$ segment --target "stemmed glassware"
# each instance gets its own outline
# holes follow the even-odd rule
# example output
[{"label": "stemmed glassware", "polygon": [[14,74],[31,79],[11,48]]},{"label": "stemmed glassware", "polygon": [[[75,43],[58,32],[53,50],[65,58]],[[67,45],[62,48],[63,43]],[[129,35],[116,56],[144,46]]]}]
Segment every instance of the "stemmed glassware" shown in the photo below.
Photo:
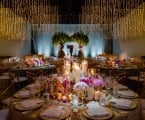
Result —
[{"label": "stemmed glassware", "polygon": [[84,104],[84,99],[86,96],[86,90],[82,91],[79,92],[79,97],[80,97],[82,101],[81,102],[83,106]]}]

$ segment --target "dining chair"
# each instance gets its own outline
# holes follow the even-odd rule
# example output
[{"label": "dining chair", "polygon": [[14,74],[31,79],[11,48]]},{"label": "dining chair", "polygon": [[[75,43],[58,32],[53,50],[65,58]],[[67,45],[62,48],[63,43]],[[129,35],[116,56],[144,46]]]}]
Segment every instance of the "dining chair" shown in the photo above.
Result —
[{"label": "dining chair", "polygon": [[15,73],[11,72],[10,74],[10,78],[12,83],[15,83],[15,89],[18,90],[22,88],[23,86],[24,88],[24,86],[28,80],[28,78],[24,76],[20,76]]},{"label": "dining chair", "polygon": [[33,80],[35,79],[32,79],[39,76],[43,76],[43,69],[39,69],[37,70],[26,70],[26,77],[28,78],[29,82],[30,83],[35,82]]},{"label": "dining chair", "polygon": [[0,111],[0,120],[9,120],[9,109],[3,109],[1,110]]},{"label": "dining chair", "polygon": [[132,81],[133,82],[135,83],[135,88],[141,88],[142,86],[145,82],[145,69],[140,69],[136,70],[136,72],[132,75],[127,77],[127,78],[130,82],[130,85]]},{"label": "dining chair", "polygon": [[115,69],[111,69],[113,70],[109,70],[109,76],[110,76],[114,79],[118,81],[120,83],[124,85],[128,86],[128,82],[126,78],[127,78],[127,74],[126,71]]},{"label": "dining chair", "polygon": [[142,113],[142,119],[145,120],[145,99],[140,99],[140,105]]},{"label": "dining chair", "polygon": [[14,83],[12,83],[4,89],[0,94],[0,106],[2,110],[3,107],[4,106],[8,107],[11,99],[13,95],[15,92],[15,88]]}]

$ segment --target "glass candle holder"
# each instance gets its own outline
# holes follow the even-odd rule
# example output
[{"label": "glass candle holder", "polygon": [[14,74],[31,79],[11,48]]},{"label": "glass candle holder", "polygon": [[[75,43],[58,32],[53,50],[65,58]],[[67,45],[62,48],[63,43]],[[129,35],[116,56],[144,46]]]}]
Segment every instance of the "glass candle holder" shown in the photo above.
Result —
[{"label": "glass candle holder", "polygon": [[62,93],[57,93],[57,99],[59,102],[62,98]]},{"label": "glass candle holder", "polygon": [[67,102],[67,97],[68,96],[64,95],[62,97],[62,102],[65,103]]}]

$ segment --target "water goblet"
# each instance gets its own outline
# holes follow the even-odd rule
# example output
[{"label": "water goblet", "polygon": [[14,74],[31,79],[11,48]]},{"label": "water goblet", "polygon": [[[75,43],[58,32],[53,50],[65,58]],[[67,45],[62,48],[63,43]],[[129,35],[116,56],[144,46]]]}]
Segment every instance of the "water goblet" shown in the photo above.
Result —
[{"label": "water goblet", "polygon": [[83,91],[79,93],[79,97],[80,97],[82,101],[82,106],[84,104],[84,100],[85,96],[86,96],[85,91]]}]

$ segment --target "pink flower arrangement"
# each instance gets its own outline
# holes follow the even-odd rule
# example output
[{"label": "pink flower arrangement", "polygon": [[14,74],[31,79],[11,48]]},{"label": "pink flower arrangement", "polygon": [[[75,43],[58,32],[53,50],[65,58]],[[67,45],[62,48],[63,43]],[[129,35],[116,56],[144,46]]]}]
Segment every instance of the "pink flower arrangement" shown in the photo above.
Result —
[{"label": "pink flower arrangement", "polygon": [[85,76],[83,77],[81,77],[80,80],[81,82],[85,82],[87,85],[91,85],[92,82],[91,77]]},{"label": "pink flower arrangement", "polygon": [[86,90],[84,89],[88,88],[88,85],[84,82],[76,82],[73,87],[74,91]]},{"label": "pink flower arrangement", "polygon": [[89,86],[100,86],[104,87],[105,86],[105,82],[104,82],[102,77],[98,75],[99,76],[94,77],[90,77],[86,76],[81,78],[80,81],[85,83]]},{"label": "pink flower arrangement", "polygon": [[104,87],[105,86],[105,82],[101,79],[97,79],[97,78],[93,80],[94,87],[95,86],[100,86]]}]

